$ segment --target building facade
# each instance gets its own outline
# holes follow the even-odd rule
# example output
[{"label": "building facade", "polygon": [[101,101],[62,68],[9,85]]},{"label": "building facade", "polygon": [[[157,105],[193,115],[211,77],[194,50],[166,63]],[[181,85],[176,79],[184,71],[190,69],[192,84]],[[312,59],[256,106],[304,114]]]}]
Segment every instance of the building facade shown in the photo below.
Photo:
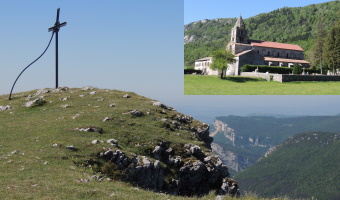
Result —
[{"label": "building facade", "polygon": [[[309,68],[309,62],[304,59],[303,49],[298,45],[256,40],[252,40],[248,38],[248,31],[241,16],[240,16],[231,31],[231,38],[229,43],[226,48],[234,54],[236,62],[228,65],[227,75],[240,75],[241,67],[246,64],[257,65],[279,66],[286,67],[292,67],[296,64],[298,64],[304,68]],[[195,60],[197,61],[201,59]]]}]

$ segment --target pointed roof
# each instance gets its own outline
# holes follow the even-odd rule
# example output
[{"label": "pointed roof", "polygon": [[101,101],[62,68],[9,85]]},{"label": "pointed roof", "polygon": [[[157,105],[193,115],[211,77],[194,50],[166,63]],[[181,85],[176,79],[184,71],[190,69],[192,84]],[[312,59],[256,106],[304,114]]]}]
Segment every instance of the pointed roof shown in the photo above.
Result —
[{"label": "pointed roof", "polygon": [[241,15],[240,15],[235,25],[235,27],[237,27],[245,29],[245,25]]}]

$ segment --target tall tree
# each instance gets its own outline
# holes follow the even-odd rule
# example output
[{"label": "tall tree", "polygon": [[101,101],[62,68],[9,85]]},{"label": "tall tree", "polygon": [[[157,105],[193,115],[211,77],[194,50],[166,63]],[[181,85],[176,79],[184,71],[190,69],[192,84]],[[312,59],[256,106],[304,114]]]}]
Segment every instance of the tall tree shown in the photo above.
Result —
[{"label": "tall tree", "polygon": [[322,73],[322,63],[324,55],[324,45],[325,37],[324,22],[322,17],[318,22],[317,28],[318,26],[317,33],[317,37],[312,50],[313,64],[315,66],[319,65],[321,70],[321,75]]},{"label": "tall tree", "polygon": [[325,39],[325,45],[324,50],[325,60],[331,69],[333,69],[333,73],[336,73],[336,69],[340,67],[340,20],[335,23],[335,24],[328,33],[327,37]]},{"label": "tall tree", "polygon": [[223,49],[217,50],[212,52],[212,63],[211,68],[214,69],[215,69],[221,72],[220,77],[222,80],[224,75],[229,63],[231,63],[235,62],[234,55],[229,51],[227,51],[224,47]]}]

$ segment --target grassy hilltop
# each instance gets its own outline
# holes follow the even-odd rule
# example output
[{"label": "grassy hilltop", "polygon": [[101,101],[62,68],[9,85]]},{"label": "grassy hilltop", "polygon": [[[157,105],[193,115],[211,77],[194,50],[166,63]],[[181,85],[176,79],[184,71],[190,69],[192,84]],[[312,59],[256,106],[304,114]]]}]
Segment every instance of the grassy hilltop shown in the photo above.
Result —
[{"label": "grassy hilltop", "polygon": [[[151,99],[129,92],[91,88],[84,90],[77,88],[62,88],[58,90],[46,89],[13,94],[13,99],[9,101],[7,96],[0,96],[0,199],[195,199],[195,196],[189,197],[167,195],[163,193],[145,190],[125,180],[125,172],[115,167],[113,163],[99,156],[109,150],[122,151],[129,160],[143,156],[147,157],[150,162],[156,163],[153,151],[156,145],[164,141],[172,148],[169,156],[180,156],[186,165],[196,161],[195,154],[187,155],[185,144],[197,145],[202,154],[211,155],[213,161],[215,157],[208,148],[206,141],[196,135],[193,129],[198,130],[206,125],[180,113],[169,107],[155,103]],[[178,168],[168,164],[161,158],[160,167],[164,169],[164,188],[168,187],[171,178],[178,172]],[[24,104],[41,97],[44,101],[33,103],[33,107],[25,107]],[[212,191],[202,199],[216,199],[213,189]],[[192,119],[185,121],[179,121],[179,125],[172,122],[179,117]],[[114,139],[118,142],[106,143],[108,139]],[[127,94],[131,97],[129,98],[122,97]],[[257,199],[251,196],[245,199]],[[143,160],[137,160],[139,165]]]}]

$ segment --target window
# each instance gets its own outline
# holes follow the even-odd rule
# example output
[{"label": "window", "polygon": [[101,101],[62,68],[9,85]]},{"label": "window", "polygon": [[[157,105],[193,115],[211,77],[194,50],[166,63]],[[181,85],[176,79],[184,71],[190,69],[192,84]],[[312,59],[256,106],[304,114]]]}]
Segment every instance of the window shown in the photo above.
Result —
[{"label": "window", "polygon": [[270,56],[270,52],[269,50],[267,55]]},{"label": "window", "polygon": [[277,54],[277,57],[280,57],[279,51]]},{"label": "window", "polygon": [[289,56],[288,52],[286,55],[286,58],[290,57]]}]

